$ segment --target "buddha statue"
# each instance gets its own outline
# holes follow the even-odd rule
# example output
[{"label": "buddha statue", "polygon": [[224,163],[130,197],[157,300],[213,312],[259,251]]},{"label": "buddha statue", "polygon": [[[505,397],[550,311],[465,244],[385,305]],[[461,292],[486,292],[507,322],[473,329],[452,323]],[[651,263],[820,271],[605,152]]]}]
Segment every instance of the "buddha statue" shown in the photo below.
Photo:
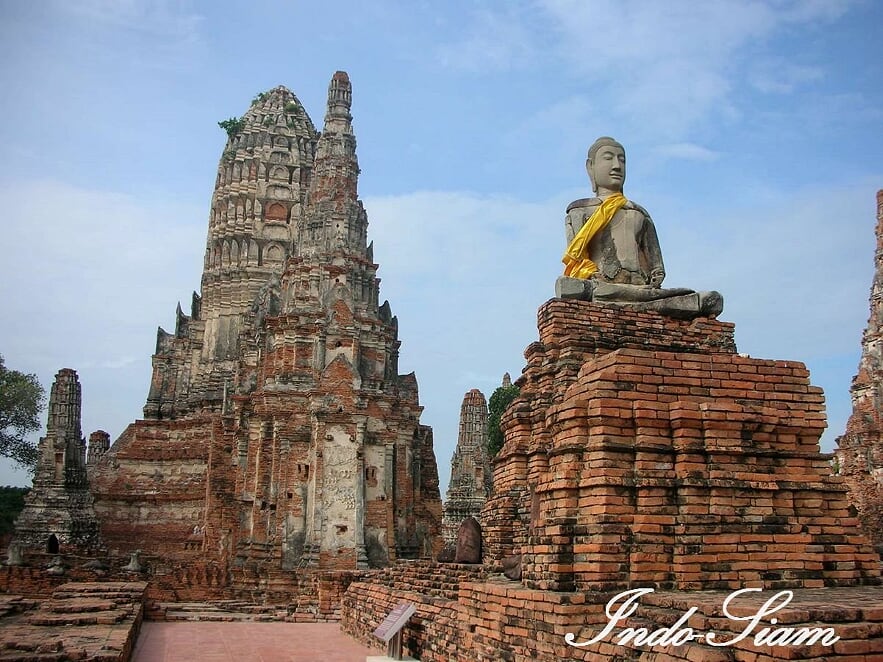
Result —
[{"label": "buddha statue", "polygon": [[656,311],[664,315],[686,319],[718,315],[722,310],[724,298],[717,292],[699,292],[683,288],[662,288],[665,270],[654,224],[646,210],[623,196],[623,187],[627,170],[624,147],[612,138],[602,136],[589,149],[586,167],[596,197],[576,200],[567,207],[565,230],[568,244],[563,260],[565,267],[564,274],[556,280],[555,293],[557,297],[581,299],[617,306]]}]

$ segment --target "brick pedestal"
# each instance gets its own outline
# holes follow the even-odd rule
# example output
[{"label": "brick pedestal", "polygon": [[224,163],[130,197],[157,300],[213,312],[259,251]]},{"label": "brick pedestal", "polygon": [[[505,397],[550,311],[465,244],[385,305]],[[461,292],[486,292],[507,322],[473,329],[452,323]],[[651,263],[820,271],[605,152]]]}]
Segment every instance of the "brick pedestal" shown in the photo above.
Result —
[{"label": "brick pedestal", "polygon": [[539,309],[540,341],[527,349],[528,366],[520,380],[523,393],[503,419],[507,442],[495,463],[495,496],[483,512],[493,562],[512,552],[523,554],[523,580],[526,587],[564,591],[611,590],[640,586],[674,589],[792,588],[879,583],[879,560],[858,529],[840,480],[832,476],[828,458],[819,452],[818,440],[826,424],[822,390],[810,385],[806,366],[797,362],[761,360],[737,355],[731,325],[711,320],[677,321],[654,314],[612,309],[585,302],[551,300]]}]

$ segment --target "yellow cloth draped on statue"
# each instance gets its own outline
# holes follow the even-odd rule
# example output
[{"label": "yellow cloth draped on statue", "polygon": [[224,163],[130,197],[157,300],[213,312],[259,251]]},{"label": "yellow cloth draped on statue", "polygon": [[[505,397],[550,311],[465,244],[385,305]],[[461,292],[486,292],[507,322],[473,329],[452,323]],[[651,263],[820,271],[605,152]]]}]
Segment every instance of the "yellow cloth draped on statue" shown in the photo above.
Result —
[{"label": "yellow cloth draped on statue", "polygon": [[588,256],[588,249],[591,239],[610,222],[618,210],[622,208],[628,201],[622,193],[614,193],[603,201],[574,237],[568,246],[562,261],[565,265],[564,275],[573,278],[587,279],[598,271],[598,267]]}]

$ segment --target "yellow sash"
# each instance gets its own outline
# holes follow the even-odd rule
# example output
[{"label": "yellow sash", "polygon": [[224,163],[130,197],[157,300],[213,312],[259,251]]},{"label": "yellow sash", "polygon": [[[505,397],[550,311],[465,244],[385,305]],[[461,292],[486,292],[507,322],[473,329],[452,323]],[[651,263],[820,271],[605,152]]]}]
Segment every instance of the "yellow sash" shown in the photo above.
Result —
[{"label": "yellow sash", "polygon": [[588,247],[592,238],[609,223],[619,209],[623,207],[628,201],[622,193],[615,193],[603,201],[574,237],[568,246],[562,260],[565,265],[564,276],[586,279],[598,271],[598,267],[588,256]]}]

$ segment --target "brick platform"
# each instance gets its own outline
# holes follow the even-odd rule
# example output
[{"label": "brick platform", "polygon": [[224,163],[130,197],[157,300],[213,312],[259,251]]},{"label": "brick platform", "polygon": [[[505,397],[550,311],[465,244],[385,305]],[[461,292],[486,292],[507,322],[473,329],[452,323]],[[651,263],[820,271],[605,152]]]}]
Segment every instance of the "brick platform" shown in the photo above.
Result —
[{"label": "brick platform", "polygon": [[[883,590],[880,585],[880,560],[858,528],[842,483],[817,445],[825,424],[823,395],[801,363],[755,359],[737,354],[731,324],[705,319],[682,321],[579,301],[550,300],[538,310],[539,341],[527,347],[520,395],[502,418],[506,443],[494,462],[494,494],[483,509],[485,565],[494,572],[509,553],[522,555],[522,582],[461,576],[457,590],[433,596],[403,568],[397,577],[353,583],[343,598],[342,627],[364,641],[393,605],[408,599],[419,611],[405,630],[406,651],[424,662],[514,660],[764,661],[778,659],[883,660]],[[605,606],[616,593],[638,587],[653,588],[627,625],[653,630],[673,624],[689,607],[697,607],[688,625],[727,638],[743,630],[743,623],[722,618],[721,604],[734,588],[763,588],[763,601],[783,589],[793,590],[795,599],[779,617],[790,627],[833,627],[841,639],[832,646],[790,647],[753,646],[750,638],[725,648],[713,648],[701,640],[667,648],[615,645],[610,638],[584,649],[567,646],[565,633],[599,632],[607,621]]]},{"label": "brick platform", "polygon": [[143,616],[143,604],[146,582],[108,582],[98,583],[72,582],[58,586],[49,600],[37,601],[22,600],[10,595],[3,596],[2,620],[0,620],[0,660],[7,662],[30,662],[36,660],[90,660],[96,662],[125,662],[130,659]]}]

